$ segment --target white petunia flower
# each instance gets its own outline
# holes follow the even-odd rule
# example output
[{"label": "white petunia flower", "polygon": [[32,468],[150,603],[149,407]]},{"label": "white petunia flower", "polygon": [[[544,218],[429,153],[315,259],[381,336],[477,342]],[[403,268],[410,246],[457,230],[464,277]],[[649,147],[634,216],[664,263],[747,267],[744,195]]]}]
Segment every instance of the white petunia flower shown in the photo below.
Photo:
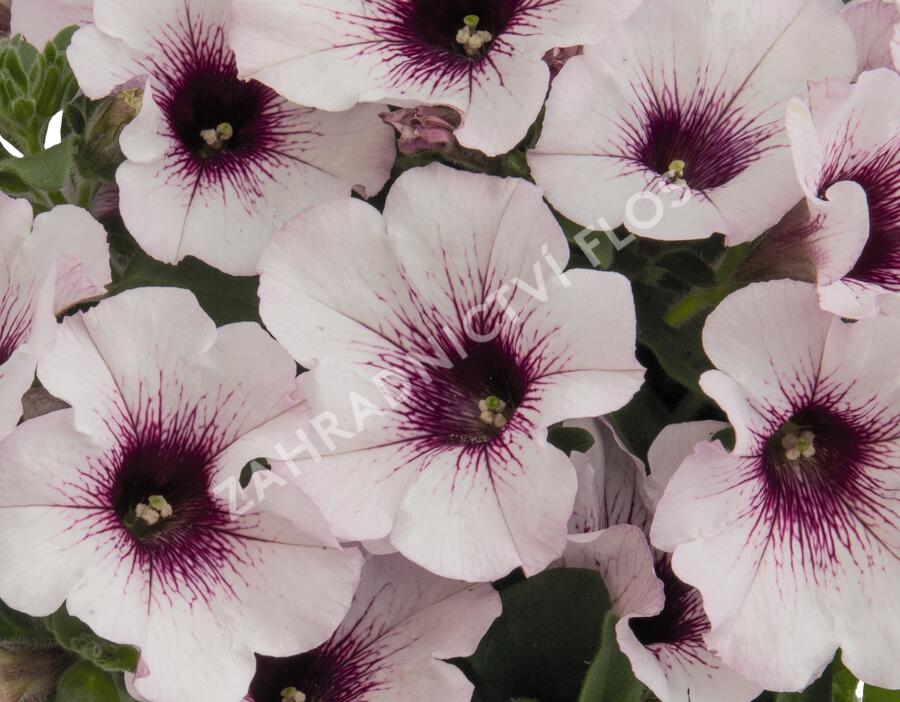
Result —
[{"label": "white petunia flower", "polygon": [[121,214],[129,230],[147,254],[173,264],[189,254],[233,275],[253,275],[260,253],[269,238],[287,219],[311,204],[339,197],[349,197],[355,185],[371,196],[378,192],[388,178],[395,154],[393,132],[378,116],[383,107],[368,105],[341,113],[327,113],[291,104],[257,81],[240,81],[226,32],[231,0],[95,0],[93,24],[76,32],[67,55],[82,89],[90,98],[100,98],[124,86],[145,85],[140,113],[121,133],[121,148],[127,159],[117,171]]},{"label": "white petunia flower", "polygon": [[240,698],[247,690],[255,669],[254,652],[281,657],[317,647],[334,632],[349,608],[362,563],[358,551],[340,549],[317,509],[300,494],[291,497],[291,521],[257,508],[232,513],[227,497],[245,463],[265,453],[305,409],[294,396],[295,363],[257,324],[239,323],[216,329],[189,292],[174,289],[146,288],[123,293],[62,322],[55,348],[41,360],[38,375],[46,389],[72,406],[22,423],[0,447],[0,531],[16,537],[0,540],[0,599],[31,616],[46,616],[63,605],[105,639],[140,647],[141,661],[133,685],[137,695],[158,702],[214,702]]}]

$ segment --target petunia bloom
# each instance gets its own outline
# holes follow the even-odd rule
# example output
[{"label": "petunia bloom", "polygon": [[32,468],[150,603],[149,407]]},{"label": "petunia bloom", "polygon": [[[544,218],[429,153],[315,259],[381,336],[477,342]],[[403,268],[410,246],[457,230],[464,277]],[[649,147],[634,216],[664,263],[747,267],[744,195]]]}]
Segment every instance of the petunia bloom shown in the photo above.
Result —
[{"label": "petunia bloom", "polygon": [[562,553],[576,489],[576,477],[567,456],[542,440],[549,425],[567,418],[607,412],[624,405],[640,386],[644,372],[636,360],[634,305],[628,281],[617,274],[586,270],[562,272],[570,254],[566,239],[535,186],[523,181],[461,172],[435,165],[403,173],[388,195],[383,215],[361,201],[328,202],[300,214],[275,237],[261,260],[260,311],[268,329],[310,373],[301,376],[315,422],[305,434],[310,441],[282,447],[293,460],[282,465],[318,503],[342,540],[375,540],[387,537],[400,552],[438,575],[473,582],[499,578],[520,565],[529,573],[539,572]]},{"label": "petunia bloom", "polygon": [[446,105],[465,113],[456,137],[462,145],[494,156],[510,150],[523,138],[541,110],[548,89],[550,71],[542,59],[548,50],[600,41],[638,5],[638,0],[409,0],[333,0],[327,3],[289,0],[236,0],[232,38],[242,76],[258,79],[293,101],[329,110],[347,109],[358,102],[383,101],[407,107],[419,104]]},{"label": "petunia bloom", "polygon": [[395,702],[401,700],[439,700],[443,702],[470,702],[473,686],[462,672],[446,659],[471,655],[501,609],[499,594],[488,584],[473,586],[436,577],[398,555],[369,558],[363,568],[361,583],[350,611],[338,630],[328,641],[312,651],[289,658],[260,658],[246,702]]},{"label": "petunia bloom", "polygon": [[54,347],[40,362],[38,375],[45,388],[72,406],[22,423],[0,447],[0,531],[17,536],[0,541],[0,599],[33,616],[49,615],[62,605],[106,639],[140,647],[141,661],[133,685],[137,695],[158,702],[238,700],[248,689],[255,667],[254,652],[278,656],[292,655],[319,645],[334,632],[349,608],[362,563],[358,551],[340,549],[316,508],[300,494],[293,497],[291,521],[259,508],[232,511],[227,497],[244,465],[265,452],[305,408],[294,396],[295,364],[257,324],[239,323],[217,329],[189,292],[174,289],[146,288],[123,293],[63,321]]},{"label": "petunia bloom", "polygon": [[891,52],[891,43],[896,27],[900,21],[900,13],[896,0],[852,0],[841,10],[841,16],[850,27],[855,37],[858,53],[858,73],[882,67],[893,68],[894,64]]},{"label": "petunia bloom", "polygon": [[832,76],[850,79],[855,75],[856,51],[852,34],[829,0],[762,0],[756,3],[727,0],[647,0],[608,40],[569,60],[552,85],[540,140],[528,158],[536,182],[546,189],[548,200],[569,219],[597,229],[610,229],[623,224],[635,234],[665,240],[705,238],[716,232],[724,234],[729,244],[746,243],[777,222],[802,196],[790,163],[790,152],[783,124],[785,103],[811,80]]},{"label": "petunia bloom", "polygon": [[83,26],[91,21],[91,12],[92,0],[13,0],[10,9],[10,30],[12,35],[21,34],[30,43],[41,49],[62,30],[73,25]]},{"label": "petunia bloom", "polygon": [[883,68],[862,73],[855,85],[834,79],[810,85],[807,94],[791,100],[786,117],[797,174],[806,196],[807,214],[791,224],[784,222],[776,236],[795,242],[796,248],[805,250],[816,267],[821,306],[841,316],[856,318],[877,314],[880,297],[900,292],[900,76],[892,70]]},{"label": "petunia bloom", "polygon": [[139,0],[95,0],[94,24],[77,31],[67,55],[83,91],[91,98],[100,98],[124,86],[145,85],[139,116],[123,130],[119,144],[127,159],[117,171],[122,219],[143,249],[155,258],[172,264],[191,254],[232,275],[253,275],[262,248],[276,229],[294,214],[311,204],[338,197],[349,197],[355,185],[371,195],[378,192],[388,177],[395,154],[392,130],[379,119],[380,106],[370,105],[340,113],[327,113],[291,104],[259,82],[239,80],[233,54],[225,36],[231,0],[164,0],[150,3]]},{"label": "petunia bloom", "polygon": [[31,203],[23,199],[12,199],[0,192],[0,328],[0,439],[12,431],[22,414],[22,397],[33,384],[37,360],[52,347],[56,330],[56,316],[78,303],[103,295],[110,280],[109,252],[103,227],[84,210],[66,204],[33,218]]},{"label": "petunia bloom", "polygon": [[705,641],[733,669],[769,690],[799,691],[820,675],[840,647],[844,664],[861,680],[881,687],[900,687],[895,651],[900,647],[900,630],[891,624],[900,619],[900,595],[896,586],[900,573],[900,510],[896,497],[900,468],[900,359],[895,352],[900,339],[900,320],[885,316],[849,323],[820,309],[813,285],[787,280],[753,284],[727,297],[708,318],[703,333],[704,348],[716,368],[701,377],[701,387],[726,411],[735,432],[734,449],[726,450],[720,442],[701,442],[676,471],[659,502],[651,530],[653,544],[672,553],[675,574],[699,590],[712,627]]},{"label": "petunia bloom", "polygon": [[655,505],[672,472],[699,441],[707,439],[726,425],[716,422],[696,422],[665,427],[650,448],[648,459],[652,473],[647,480],[643,464],[623,447],[611,427],[602,420],[581,420],[565,424],[587,429],[597,440],[588,453],[572,453],[572,459],[579,471],[579,488],[568,546],[561,562],[565,565],[599,570],[609,591],[613,613],[619,618],[615,629],[619,646],[629,659],[635,676],[650,688],[662,702],[715,702],[727,699],[733,702],[750,702],[761,689],[736,674],[705,646],[703,635],[710,629],[699,592],[679,579],[672,571],[670,555],[650,548],[646,538]]}]

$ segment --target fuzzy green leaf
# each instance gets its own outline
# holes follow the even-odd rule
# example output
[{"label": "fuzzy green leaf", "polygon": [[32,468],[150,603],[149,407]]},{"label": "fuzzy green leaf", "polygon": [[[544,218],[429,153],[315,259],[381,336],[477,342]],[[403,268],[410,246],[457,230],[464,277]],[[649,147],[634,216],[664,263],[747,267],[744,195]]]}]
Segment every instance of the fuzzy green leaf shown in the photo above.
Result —
[{"label": "fuzzy green leaf", "polygon": [[639,702],[643,699],[646,688],[635,678],[629,661],[619,648],[615,633],[617,619],[611,612],[607,612],[604,621],[602,638],[600,648],[589,669],[579,696],[579,702]]},{"label": "fuzzy green leaf", "polygon": [[53,191],[63,188],[69,178],[72,166],[74,147],[74,138],[70,137],[53,147],[33,155],[20,158],[14,158],[10,157],[0,161],[0,173],[5,173],[18,179],[32,190]]},{"label": "fuzzy green leaf", "polygon": [[45,620],[46,626],[55,637],[61,647],[90,662],[105,671],[119,671],[132,672],[136,669],[139,653],[134,647],[116,644],[105,640],[94,634],[89,627],[78,619],[68,614],[64,606]]}]

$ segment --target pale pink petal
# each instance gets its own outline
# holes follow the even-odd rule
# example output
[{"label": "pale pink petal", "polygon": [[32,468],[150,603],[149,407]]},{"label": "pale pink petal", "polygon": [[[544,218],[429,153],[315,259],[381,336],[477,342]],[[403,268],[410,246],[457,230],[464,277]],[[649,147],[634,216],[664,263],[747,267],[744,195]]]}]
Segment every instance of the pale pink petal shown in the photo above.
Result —
[{"label": "pale pink petal", "polygon": [[[804,226],[812,231],[803,237],[818,270],[821,304],[825,309],[851,319],[877,315],[879,295],[900,290],[900,252],[898,248],[900,179],[900,77],[891,69],[880,68],[861,73],[855,85],[834,78],[811,85],[806,94],[790,101],[786,121],[798,176],[809,201],[810,221]],[[867,217],[862,217],[862,201],[859,189],[866,195]],[[874,0],[857,7],[876,7]]]},{"label": "pale pink petal", "polygon": [[[55,350],[42,363],[38,372],[46,388],[78,409],[88,407],[106,416],[109,401],[122,401],[137,427],[188,421],[188,426],[214,428],[215,442],[220,449],[229,446],[235,439],[283,411],[295,372],[292,360],[255,324],[233,324],[217,330],[189,292],[177,289],[155,288],[125,292],[109,300],[104,305],[68,321]],[[97,376],[70,373],[71,362],[79,353],[91,356],[84,366],[97,368]],[[183,369],[198,365],[201,358],[209,359],[208,367],[200,366],[187,375]],[[190,418],[180,416],[185,405],[194,408]],[[109,398],[113,387],[117,389],[117,397]],[[153,338],[152,347],[145,342]]]},{"label": "pale pink petal", "polygon": [[[763,429],[763,415],[770,411],[782,413],[790,409],[793,396],[810,397],[815,387],[821,365],[821,351],[831,325],[831,316],[821,312],[808,284],[790,281],[777,281],[750,285],[741,294],[728,297],[710,315],[703,331],[704,349],[714,365],[739,387],[738,392],[748,406],[740,418],[737,413],[743,402],[737,398],[735,406],[728,398],[727,381],[720,381],[716,370],[702,375],[701,382],[703,389],[725,408],[738,436],[737,451],[742,451],[750,439],[745,433]],[[751,333],[756,343],[747,344],[744,338]]]},{"label": "pale pink petal", "polygon": [[[54,311],[59,315],[79,302],[102,296],[105,292],[105,286],[111,282],[111,275],[106,232],[100,224],[85,210],[69,205],[62,205],[35,218],[30,246],[39,251],[39,255],[56,261],[56,286],[54,304]],[[19,260],[20,265],[28,265],[24,260]]]},{"label": "pale pink petal", "polygon": [[[900,605],[892,585],[900,572],[900,536],[896,500],[900,389],[883,379],[898,377],[900,360],[889,351],[900,339],[900,320],[883,316],[850,324],[816,309],[813,286],[782,281],[753,285],[729,297],[711,316],[706,329],[718,339],[707,351],[721,371],[712,371],[716,393],[738,431],[738,443],[730,454],[718,443],[701,442],[671,478],[659,503],[651,532],[654,545],[673,552],[674,573],[700,591],[712,627],[705,641],[733,669],[767,689],[802,690],[829,664],[837,648],[853,652],[844,660],[855,674],[879,686],[896,687],[899,678],[887,652],[898,645],[896,628],[884,625]],[[801,429],[809,432],[812,452],[793,459],[784,441]],[[775,309],[788,311],[804,324],[787,325],[775,315]],[[739,410],[742,396],[753,409],[752,425]],[[768,310],[773,326],[760,319],[761,309]],[[728,327],[733,329],[728,353],[724,353]]]},{"label": "pale pink petal", "polygon": [[668,425],[658,434],[648,450],[648,462],[650,470],[646,485],[646,492],[651,503],[655,508],[669,481],[685,459],[692,454],[696,446],[701,442],[712,441],[714,435],[728,428],[728,424],[722,422],[707,420]]},{"label": "pale pink petal", "polygon": [[[457,140],[465,147],[479,150],[490,156],[500,155],[513,149],[524,136],[541,111],[549,82],[549,69],[543,61],[522,61],[519,57],[499,55],[484,73],[474,75],[462,124],[455,132]],[[506,119],[498,119],[498,115],[504,115]]]},{"label": "pale pink petal", "polygon": [[31,220],[31,205],[25,201],[12,201],[4,197],[2,215],[4,233],[3,258],[0,264],[0,437],[13,429],[22,412],[21,397],[32,384],[37,362],[53,345],[57,330],[56,315],[77,303],[101,296],[110,280],[109,252],[104,229],[85,211],[69,205],[60,206]]},{"label": "pale pink petal", "polygon": [[[125,224],[143,249],[160,260],[174,264],[191,254],[232,275],[253,275],[264,244],[285,221],[311,204],[350,194],[355,186],[374,196],[387,180],[395,155],[393,131],[377,117],[382,107],[371,105],[340,113],[323,112],[293,105],[259,82],[240,80],[225,33],[231,2],[186,2],[171,0],[155,3],[98,1],[94,9],[95,25],[80,31],[70,52],[73,69],[89,94],[100,97],[125,82],[150,77],[139,117],[123,131],[122,149],[128,159],[117,172],[121,211]],[[225,137],[208,136],[223,127]]]},{"label": "pale pink petal", "polygon": [[492,621],[500,612],[500,598],[490,585],[473,586],[433,576],[400,556],[369,558],[364,567],[361,583],[345,621],[329,641],[309,653],[284,659],[262,658],[247,699],[265,702],[290,685],[301,692],[314,690],[330,699],[355,698],[362,694],[373,702],[386,702],[399,699],[438,699],[450,702],[469,702],[474,687],[459,669],[445,660],[472,654]]},{"label": "pale pink petal", "polygon": [[599,571],[609,592],[613,613],[621,619],[654,616],[662,610],[664,601],[663,584],[655,575],[651,550],[642,530],[636,526],[620,524],[594,532],[571,535],[561,562],[565,567],[586,568]]},{"label": "pale pink petal", "polygon": [[[0,515],[11,532],[34,535],[35,543],[17,540],[5,553],[13,579],[0,579],[3,597],[14,606],[43,615],[67,599],[68,610],[104,637],[141,648],[141,668],[132,683],[142,698],[164,701],[234,699],[246,690],[254,670],[254,652],[285,656],[318,646],[332,634],[349,608],[362,562],[357,550],[340,550],[318,511],[307,498],[292,503],[306,514],[282,516],[286,495],[273,496],[273,511],[264,504],[233,512],[218,484],[237,478],[244,460],[295,418],[295,363],[257,324],[231,324],[218,330],[187,291],[161,288],[125,292],[63,322],[56,345],[41,363],[43,383],[74,406],[24,423],[6,440]],[[169,512],[142,526],[139,508],[159,497],[168,502]]]},{"label": "pale pink petal", "polygon": [[34,218],[32,205],[26,199],[12,198],[4,193],[0,193],[0,219],[3,223],[3,227],[0,227],[0,256],[6,261],[11,260],[22,241],[31,230]]},{"label": "pale pink petal", "polygon": [[94,24],[88,24],[74,34],[66,54],[73,72],[83,93],[91,99],[98,100],[123,87],[146,73],[147,69],[141,66],[131,49],[122,40],[103,33]]},{"label": "pale pink petal", "polygon": [[73,25],[83,25],[89,23],[92,17],[91,8],[92,4],[91,0],[14,0],[11,6],[10,31],[12,35],[21,34],[32,44],[41,49],[62,30]]},{"label": "pale pink petal", "polygon": [[[363,541],[387,537],[406,556],[437,573],[474,580],[497,578],[519,565],[534,573],[560,554],[575,491],[575,477],[565,456],[543,443],[546,426],[562,419],[611,411],[625,404],[640,385],[642,370],[635,360],[633,303],[627,281],[619,275],[590,271],[561,272],[569,255],[565,238],[535,187],[522,181],[465,173],[435,165],[403,173],[388,196],[383,217],[365,203],[327,202],[300,214],[276,237],[261,260],[261,313],[269,328],[301,364],[314,367],[303,382],[312,420],[283,459],[287,470],[321,507],[340,538]],[[582,307],[591,298],[591,332],[584,335],[584,316],[571,316],[574,300]],[[505,397],[495,418],[479,405]]]},{"label": "pale pink petal", "polygon": [[296,102],[330,110],[345,110],[358,102],[385,101],[402,107],[421,103],[452,106],[465,114],[456,138],[465,146],[496,156],[515,147],[539,113],[549,82],[549,71],[541,59],[547,49],[598,41],[635,8],[634,0],[616,3],[576,0],[481,6],[480,28],[491,36],[479,55],[466,55],[455,36],[463,26],[463,14],[449,27],[441,6],[404,0],[382,0],[366,3],[356,0],[338,0],[325,4],[309,2],[288,3],[283,0],[242,0],[236,3],[231,32],[242,76],[260,80]]},{"label": "pale pink petal", "polygon": [[473,581],[500,578],[520,565],[527,574],[538,573],[562,553],[565,547],[566,523],[571,512],[576,489],[576,480],[569,461],[556,448],[535,446],[528,435],[512,427],[503,434],[503,443],[494,442],[484,449],[473,448],[427,456],[408,491],[398,514],[391,541],[404,555],[439,575]]},{"label": "pale pink petal", "polygon": [[[490,585],[471,586],[465,583],[438,578],[396,555],[369,559],[364,567],[362,583],[350,612],[332,641],[364,635],[368,649],[377,652],[383,663],[372,696],[373,702],[384,702],[415,695],[468,702],[473,686],[456,667],[443,661],[451,658],[471,655],[501,609],[499,596]],[[435,690],[430,696],[427,689]]]},{"label": "pale pink petal", "polygon": [[570,534],[594,532],[619,524],[629,524],[644,529],[648,528],[651,516],[645,485],[645,469],[643,463],[626,449],[610,424],[603,419],[565,421],[565,427],[579,428],[591,433],[594,438],[594,445],[585,453],[574,451],[570,456],[578,477],[578,490],[573,511],[568,528]]},{"label": "pale pink petal", "polygon": [[854,0],[844,6],[840,15],[853,31],[856,41],[858,53],[858,73],[880,67],[893,68],[894,64],[892,59],[890,45],[895,26],[900,20],[900,15],[895,0]]},{"label": "pale pink petal", "polygon": [[[75,466],[87,466],[103,454],[111,441],[109,434],[101,437],[85,435],[72,430],[72,410],[62,410],[28,421],[0,446],[4,470],[0,472],[0,522],[6,534],[18,534],[21,538],[6,538],[0,544],[4,565],[0,579],[0,597],[11,606],[34,616],[47,616],[55,611],[88,570],[105,556],[103,536],[95,528],[103,522],[104,507],[91,494],[91,478]],[[28,466],[27,470],[16,470],[14,466]]]}]

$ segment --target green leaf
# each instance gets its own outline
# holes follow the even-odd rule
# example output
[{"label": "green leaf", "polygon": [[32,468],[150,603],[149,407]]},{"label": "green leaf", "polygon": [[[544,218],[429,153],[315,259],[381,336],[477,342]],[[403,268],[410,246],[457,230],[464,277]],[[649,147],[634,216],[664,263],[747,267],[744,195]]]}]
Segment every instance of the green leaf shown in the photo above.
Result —
[{"label": "green leaf", "polygon": [[57,686],[57,700],[68,702],[120,702],[120,692],[112,675],[86,661],[80,661],[68,669],[61,677]]},{"label": "green leaf", "polygon": [[50,635],[41,621],[12,609],[0,600],[0,646],[22,646],[42,648],[50,647],[55,644],[54,637]]},{"label": "green leaf", "polygon": [[33,190],[53,191],[61,189],[67,182],[71,172],[74,143],[74,137],[69,137],[56,146],[36,154],[19,158],[6,158],[0,162],[0,173],[5,173],[17,178]]},{"label": "green leaf", "polygon": [[638,392],[626,406],[608,416],[618,435],[633,454],[645,459],[650,445],[662,429],[670,423],[671,413],[655,393],[650,384],[645,383]]},{"label": "green leaf", "polygon": [[638,340],[650,349],[668,375],[689,390],[699,391],[699,376],[705,371],[710,369],[711,365],[702,347],[701,334],[704,318],[697,318],[676,329],[668,325],[663,318],[672,301],[672,292],[635,282],[633,286],[637,316]]},{"label": "green leaf", "polygon": [[35,102],[29,98],[21,98],[21,97],[14,100],[11,107],[11,113],[16,119],[22,122],[26,122],[34,116],[35,112]]},{"label": "green leaf", "polygon": [[859,682],[855,676],[843,665],[839,653],[832,665],[832,702],[857,702],[856,690]]},{"label": "green leaf", "polygon": [[[25,155],[35,159],[31,164],[27,162],[17,165],[0,162],[0,170],[13,172],[33,190],[59,190],[68,179],[71,158],[64,158],[61,163],[52,160],[67,156],[64,149],[45,157],[43,146],[50,118],[65,106],[78,92],[77,83],[67,63],[65,50],[76,27],[64,30],[46,45],[43,54],[19,36],[0,42],[0,132]],[[59,174],[55,180],[53,174]]]},{"label": "green leaf", "polygon": [[712,441],[719,441],[727,451],[733,450],[736,440],[736,435],[733,427],[727,427],[715,433],[711,438]]},{"label": "green leaf", "polygon": [[564,233],[572,247],[572,259],[569,266],[583,268],[595,268],[607,270],[612,266],[614,258],[614,246],[605,232],[588,229],[555,212],[556,217]]},{"label": "green leaf", "polygon": [[23,67],[21,58],[19,52],[11,49],[4,52],[3,61],[3,68],[8,72],[10,77],[18,88],[24,92],[28,87],[28,77]]},{"label": "green leaf", "polygon": [[900,702],[900,690],[889,690],[868,685],[864,685],[863,702]]},{"label": "green leaf", "polygon": [[115,262],[117,254],[125,257],[124,270],[109,288],[111,296],[138,287],[175,287],[187,289],[194,293],[203,309],[219,326],[238,321],[259,321],[257,289],[259,282],[258,277],[236,277],[228,275],[192,257],[187,258],[175,266],[163,263],[152,258],[135,247],[125,253],[121,248],[113,253]]},{"label": "green leaf", "polygon": [[271,468],[268,460],[264,458],[256,458],[244,465],[240,474],[239,481],[242,488],[246,489],[250,482],[254,473],[264,470],[270,470]]},{"label": "green leaf", "polygon": [[11,173],[4,173],[1,166],[0,169],[0,190],[1,190],[9,194],[18,195],[28,193],[30,189],[19,177]]},{"label": "green leaf", "polygon": [[820,678],[818,679],[802,692],[792,693],[778,693],[775,698],[775,702],[832,702],[832,667],[828,666]]},{"label": "green leaf", "polygon": [[705,287],[713,285],[716,281],[715,274],[710,266],[701,257],[686,249],[680,249],[664,255],[657,261],[657,265],[663,268],[688,285]]},{"label": "green leaf", "polygon": [[473,656],[457,662],[475,683],[477,696],[484,702],[507,702],[516,698],[531,698],[546,702],[570,702],[577,699],[583,678],[600,647],[604,618],[610,607],[608,594],[598,573],[585,569],[552,569],[502,589],[503,612],[487,633]]},{"label": "green leaf", "polygon": [[48,629],[55,637],[61,647],[107,671],[121,671],[132,672],[136,669],[139,653],[134,647],[116,644],[105,640],[94,634],[89,627],[78,619],[68,614],[64,606],[44,621]]},{"label": "green leaf", "polygon": [[634,676],[630,663],[625,655],[620,650],[616,639],[615,630],[617,619],[611,612],[607,612],[604,620],[601,646],[589,669],[578,699],[579,702],[641,702],[644,696],[645,688]]},{"label": "green leaf", "polygon": [[548,432],[548,442],[568,455],[575,451],[582,453],[586,453],[594,444],[594,437],[590,432],[580,428],[574,427],[567,427],[558,425],[550,428]]},{"label": "green leaf", "polygon": [[51,66],[47,71],[40,84],[37,99],[37,113],[45,118],[51,117],[59,107],[61,107],[57,94],[61,78],[60,71],[55,66]]},{"label": "green leaf", "polygon": [[78,31],[79,27],[78,25],[71,25],[59,31],[57,35],[49,42],[48,47],[50,44],[57,53],[64,56],[71,42],[73,35]]}]

